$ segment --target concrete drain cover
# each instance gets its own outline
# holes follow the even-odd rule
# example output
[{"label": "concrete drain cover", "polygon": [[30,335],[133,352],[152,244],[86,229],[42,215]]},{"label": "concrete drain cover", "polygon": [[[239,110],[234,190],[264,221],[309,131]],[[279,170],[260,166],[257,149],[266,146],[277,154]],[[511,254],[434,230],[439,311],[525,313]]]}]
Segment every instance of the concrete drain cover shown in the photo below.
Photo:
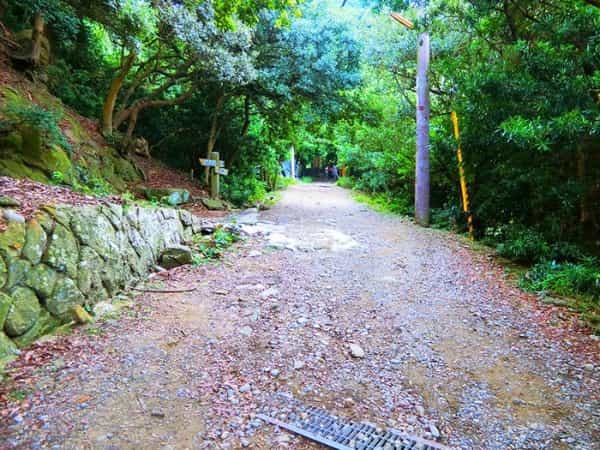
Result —
[{"label": "concrete drain cover", "polygon": [[328,447],[340,450],[445,450],[449,449],[437,443],[405,434],[399,431],[391,429],[385,430],[365,422],[354,422],[345,420],[332,415],[322,409],[305,405],[290,396],[284,395],[278,395],[278,400],[282,406],[267,410],[257,416],[258,418]]}]

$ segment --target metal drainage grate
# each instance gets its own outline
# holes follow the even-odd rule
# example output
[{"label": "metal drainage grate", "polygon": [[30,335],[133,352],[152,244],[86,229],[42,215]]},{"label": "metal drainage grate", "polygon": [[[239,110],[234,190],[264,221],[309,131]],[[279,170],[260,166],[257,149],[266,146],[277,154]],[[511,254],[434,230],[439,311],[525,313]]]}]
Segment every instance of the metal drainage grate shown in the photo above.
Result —
[{"label": "metal drainage grate", "polygon": [[275,409],[268,411],[264,414],[258,414],[257,417],[265,421],[329,447],[340,450],[447,450],[447,448],[435,442],[404,434],[396,430],[385,430],[368,423],[347,421],[332,415],[322,409],[305,405],[290,396],[280,395],[281,400],[286,404],[283,409]]}]

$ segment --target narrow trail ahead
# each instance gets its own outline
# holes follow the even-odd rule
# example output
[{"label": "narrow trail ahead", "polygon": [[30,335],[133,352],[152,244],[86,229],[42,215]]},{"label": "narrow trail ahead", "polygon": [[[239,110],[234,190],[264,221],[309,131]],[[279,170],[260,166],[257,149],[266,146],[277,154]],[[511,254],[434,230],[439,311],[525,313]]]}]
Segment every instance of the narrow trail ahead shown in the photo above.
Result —
[{"label": "narrow trail ahead", "polygon": [[[254,415],[277,392],[289,392],[306,403],[327,409],[338,416],[369,421],[435,439],[453,447],[469,449],[592,449],[600,447],[598,342],[583,333],[559,337],[569,318],[539,307],[504,279],[502,269],[449,234],[415,227],[405,219],[378,214],[352,201],[348,192],[324,183],[291,187],[278,205],[260,216],[258,225],[247,215],[242,218],[250,232],[269,229],[269,237],[245,241],[219,265],[176,270],[167,284],[174,287],[199,286],[196,292],[169,295],[147,294],[138,297],[130,314],[105,324],[103,337],[91,337],[81,333],[66,338],[74,349],[86,348],[85,352],[68,352],[37,374],[37,390],[45,394],[42,402],[21,415],[0,434],[10,448],[242,448],[320,448],[259,422]],[[364,350],[364,358],[353,358],[347,349],[352,342]]]}]

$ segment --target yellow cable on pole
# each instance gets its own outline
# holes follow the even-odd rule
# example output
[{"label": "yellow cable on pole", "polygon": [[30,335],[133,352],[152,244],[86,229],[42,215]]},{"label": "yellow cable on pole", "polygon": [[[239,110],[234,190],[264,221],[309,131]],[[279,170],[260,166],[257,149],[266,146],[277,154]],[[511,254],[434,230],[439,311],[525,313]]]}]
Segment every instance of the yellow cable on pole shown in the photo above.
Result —
[{"label": "yellow cable on pole", "polygon": [[463,209],[467,217],[468,227],[471,239],[474,239],[474,232],[473,217],[470,208],[470,203],[464,168],[462,150],[460,144],[460,137],[458,119],[457,113],[454,110],[451,115],[453,125],[454,135],[457,142],[457,155],[459,171],[460,183],[462,199]]}]

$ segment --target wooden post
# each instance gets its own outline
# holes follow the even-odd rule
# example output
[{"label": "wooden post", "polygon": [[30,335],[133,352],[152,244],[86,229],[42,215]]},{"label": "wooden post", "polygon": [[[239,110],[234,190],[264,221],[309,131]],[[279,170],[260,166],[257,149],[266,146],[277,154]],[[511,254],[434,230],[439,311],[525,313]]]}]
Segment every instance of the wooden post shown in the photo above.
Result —
[{"label": "wooden post", "polygon": [[211,181],[210,179],[211,193],[211,197],[218,200],[220,193],[220,175],[218,169],[219,162],[220,158],[219,152],[211,152],[210,159],[216,161],[216,165],[210,168]]},{"label": "wooden post", "polygon": [[460,136],[457,112],[453,111],[451,115],[453,125],[454,135],[457,142],[457,154],[461,191],[463,210],[467,217],[468,227],[471,239],[474,239],[474,230],[473,217],[470,208],[470,202],[464,167],[462,151],[460,144]]},{"label": "wooden post", "polygon": [[417,108],[416,115],[417,125],[416,142],[417,140],[416,157],[415,190],[415,219],[416,223],[422,226],[428,226],[430,218],[430,185],[429,162],[429,125],[430,107],[428,73],[430,54],[429,34],[425,32],[419,35],[417,61]]}]

